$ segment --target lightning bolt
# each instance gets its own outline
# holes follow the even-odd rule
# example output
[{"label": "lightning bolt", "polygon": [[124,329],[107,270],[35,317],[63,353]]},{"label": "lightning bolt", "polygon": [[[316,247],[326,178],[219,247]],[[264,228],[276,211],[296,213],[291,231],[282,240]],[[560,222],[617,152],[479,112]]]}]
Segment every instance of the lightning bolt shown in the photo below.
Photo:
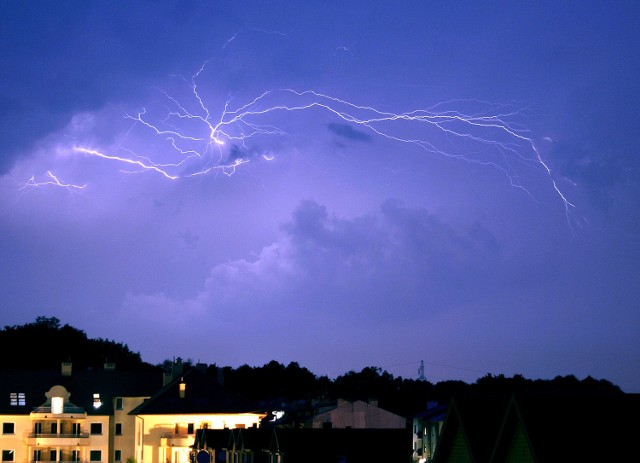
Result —
[{"label": "lightning bolt", "polygon": [[[259,140],[290,135],[276,124],[275,120],[301,112],[320,111],[340,122],[375,137],[406,145],[427,153],[497,169],[503,173],[511,185],[535,199],[521,180],[520,171],[522,167],[539,171],[545,176],[563,205],[568,219],[574,205],[561,190],[536,145],[532,134],[521,121],[526,120],[525,109],[511,104],[497,104],[474,100],[454,100],[439,103],[428,108],[396,113],[358,104],[314,90],[298,90],[287,88],[265,91],[242,103],[233,105],[233,98],[228,99],[218,111],[212,111],[199,89],[199,81],[209,62],[205,61],[187,82],[190,96],[182,101],[159,88],[165,102],[160,107],[144,108],[136,113],[125,115],[137,128],[142,129],[163,143],[166,149],[142,156],[125,147],[120,147],[118,155],[90,146],[76,145],[71,148],[73,153],[121,164],[123,173],[155,173],[171,181],[219,171],[230,177],[243,165],[253,158],[274,159],[274,152],[267,151],[246,155],[258,145]],[[53,185],[70,188],[83,188],[87,185],[64,184],[48,171],[49,181],[37,183],[32,178],[27,186]],[[461,111],[463,105],[474,107],[475,111]]]},{"label": "lightning bolt", "polygon": [[60,187],[71,191],[76,190],[81,190],[86,188],[87,184],[82,185],[78,185],[65,182],[61,180],[54,174],[50,171],[47,171],[46,174],[47,180],[36,181],[35,176],[30,177],[30,178],[19,190],[26,190],[48,186]]}]

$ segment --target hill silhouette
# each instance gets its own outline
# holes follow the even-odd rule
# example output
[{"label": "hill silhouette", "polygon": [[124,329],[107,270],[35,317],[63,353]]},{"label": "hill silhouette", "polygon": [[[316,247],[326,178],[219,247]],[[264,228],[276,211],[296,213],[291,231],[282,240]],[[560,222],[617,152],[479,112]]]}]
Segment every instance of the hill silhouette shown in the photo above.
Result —
[{"label": "hill silhouette", "polygon": [[105,363],[116,363],[119,370],[157,369],[158,367],[143,361],[138,353],[134,353],[124,344],[105,339],[89,339],[84,331],[72,327],[67,324],[61,326],[59,318],[41,316],[36,318],[35,322],[23,325],[6,326],[0,332],[0,349],[6,353],[11,351],[11,355],[5,355],[2,364],[2,369],[31,370],[58,369],[62,362],[72,362],[75,368],[80,370],[95,369],[102,369]]}]

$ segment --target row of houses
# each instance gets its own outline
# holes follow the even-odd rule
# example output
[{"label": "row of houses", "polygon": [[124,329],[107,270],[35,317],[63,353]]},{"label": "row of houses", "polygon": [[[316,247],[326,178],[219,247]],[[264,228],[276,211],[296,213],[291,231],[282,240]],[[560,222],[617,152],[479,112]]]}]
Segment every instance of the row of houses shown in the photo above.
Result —
[{"label": "row of houses", "polygon": [[405,418],[379,408],[375,402],[341,400],[331,406],[324,404],[306,412],[266,409],[228,390],[219,376],[208,374],[204,366],[189,369],[175,368],[172,374],[157,374],[146,371],[117,371],[114,364],[106,364],[101,371],[73,371],[72,363],[63,363],[59,371],[0,371],[0,420],[2,424],[0,443],[2,462],[29,463],[33,462],[132,463],[287,462],[344,462],[375,461],[379,456],[388,461],[412,461],[412,434]]},{"label": "row of houses", "polygon": [[444,404],[430,403],[424,412],[412,417],[403,417],[380,408],[376,402],[339,400],[332,403],[283,403],[281,409],[249,401],[225,388],[223,378],[209,374],[204,366],[184,370],[178,364],[170,374],[117,370],[113,364],[106,364],[101,371],[73,371],[72,363],[63,363],[59,371],[0,371],[0,420],[2,424],[0,446],[2,462],[31,463],[217,463],[221,462],[282,463],[349,463],[370,462],[413,463],[474,462],[640,461],[634,442],[640,432],[640,394],[529,395],[456,397]]}]

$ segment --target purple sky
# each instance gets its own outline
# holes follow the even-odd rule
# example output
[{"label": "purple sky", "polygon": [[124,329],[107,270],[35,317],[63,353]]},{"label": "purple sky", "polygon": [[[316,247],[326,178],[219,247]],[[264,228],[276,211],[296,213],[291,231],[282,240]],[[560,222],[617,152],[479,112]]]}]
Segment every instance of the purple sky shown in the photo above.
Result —
[{"label": "purple sky", "polygon": [[640,392],[640,245],[639,234],[640,3],[574,2],[288,1],[32,2],[0,1],[0,208],[1,304],[0,326],[30,323],[38,316],[56,317],[92,337],[121,341],[151,364],[175,357],[232,366],[295,361],[319,375],[335,376],[374,365],[400,377],[416,378],[422,360],[428,381],[474,380],[488,373],[548,379],[562,374],[607,379],[629,392]]}]

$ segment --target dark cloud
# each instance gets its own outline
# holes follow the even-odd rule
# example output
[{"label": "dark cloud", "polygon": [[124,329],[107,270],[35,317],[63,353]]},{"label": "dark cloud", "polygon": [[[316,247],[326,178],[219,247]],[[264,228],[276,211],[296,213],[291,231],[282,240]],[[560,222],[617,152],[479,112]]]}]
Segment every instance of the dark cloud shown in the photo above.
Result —
[{"label": "dark cloud", "polygon": [[354,129],[351,125],[339,123],[330,123],[327,125],[329,130],[340,137],[355,141],[366,142],[372,142],[372,137],[368,134],[364,132]]},{"label": "dark cloud", "polygon": [[[454,287],[467,288],[466,294],[476,293],[490,281],[494,281],[501,274],[495,236],[478,224],[469,230],[456,230],[425,210],[409,208],[396,200],[387,200],[377,212],[350,219],[329,216],[326,207],[309,200],[302,202],[293,213],[292,220],[284,227],[293,246],[291,253],[300,268],[305,270],[310,281],[321,282],[319,292],[326,292],[328,286],[340,291],[342,281],[350,281],[350,287],[343,296],[347,300],[378,298],[382,300],[395,301],[397,293],[404,293],[405,308],[432,307],[433,301],[448,298],[459,301],[463,292],[453,297],[448,291]],[[477,276],[470,282],[466,280],[470,272]],[[426,295],[432,302],[425,304]]]},{"label": "dark cloud", "polygon": [[[2,324],[24,324],[47,312],[95,336],[121,339],[152,362],[177,355],[225,365],[275,359],[341,370],[423,357],[452,365],[471,364],[487,372],[544,376],[567,374],[605,376],[635,392],[640,386],[638,331],[638,206],[640,64],[637,2],[527,3],[500,0],[499,5],[423,2],[301,2],[294,8],[284,2],[168,0],[161,2],[32,2],[0,0],[0,255],[7,256],[0,287],[5,307]],[[387,138],[349,120],[373,109],[399,116],[375,127],[394,135]],[[581,227],[570,227],[556,187],[574,203]],[[210,146],[210,127],[225,119],[226,145]],[[315,99],[318,94],[337,98],[345,112],[334,114]],[[142,111],[161,131],[125,118]],[[138,336],[151,322],[166,342]],[[551,171],[551,179],[530,148],[531,139]],[[220,171],[221,166],[263,157],[274,162],[250,162]],[[204,330],[220,336],[193,336],[193,319]],[[478,124],[458,124],[461,114],[476,116]],[[232,120],[244,107],[256,113]],[[188,136],[175,144],[175,129]],[[505,116],[512,124],[492,124]]]}]

